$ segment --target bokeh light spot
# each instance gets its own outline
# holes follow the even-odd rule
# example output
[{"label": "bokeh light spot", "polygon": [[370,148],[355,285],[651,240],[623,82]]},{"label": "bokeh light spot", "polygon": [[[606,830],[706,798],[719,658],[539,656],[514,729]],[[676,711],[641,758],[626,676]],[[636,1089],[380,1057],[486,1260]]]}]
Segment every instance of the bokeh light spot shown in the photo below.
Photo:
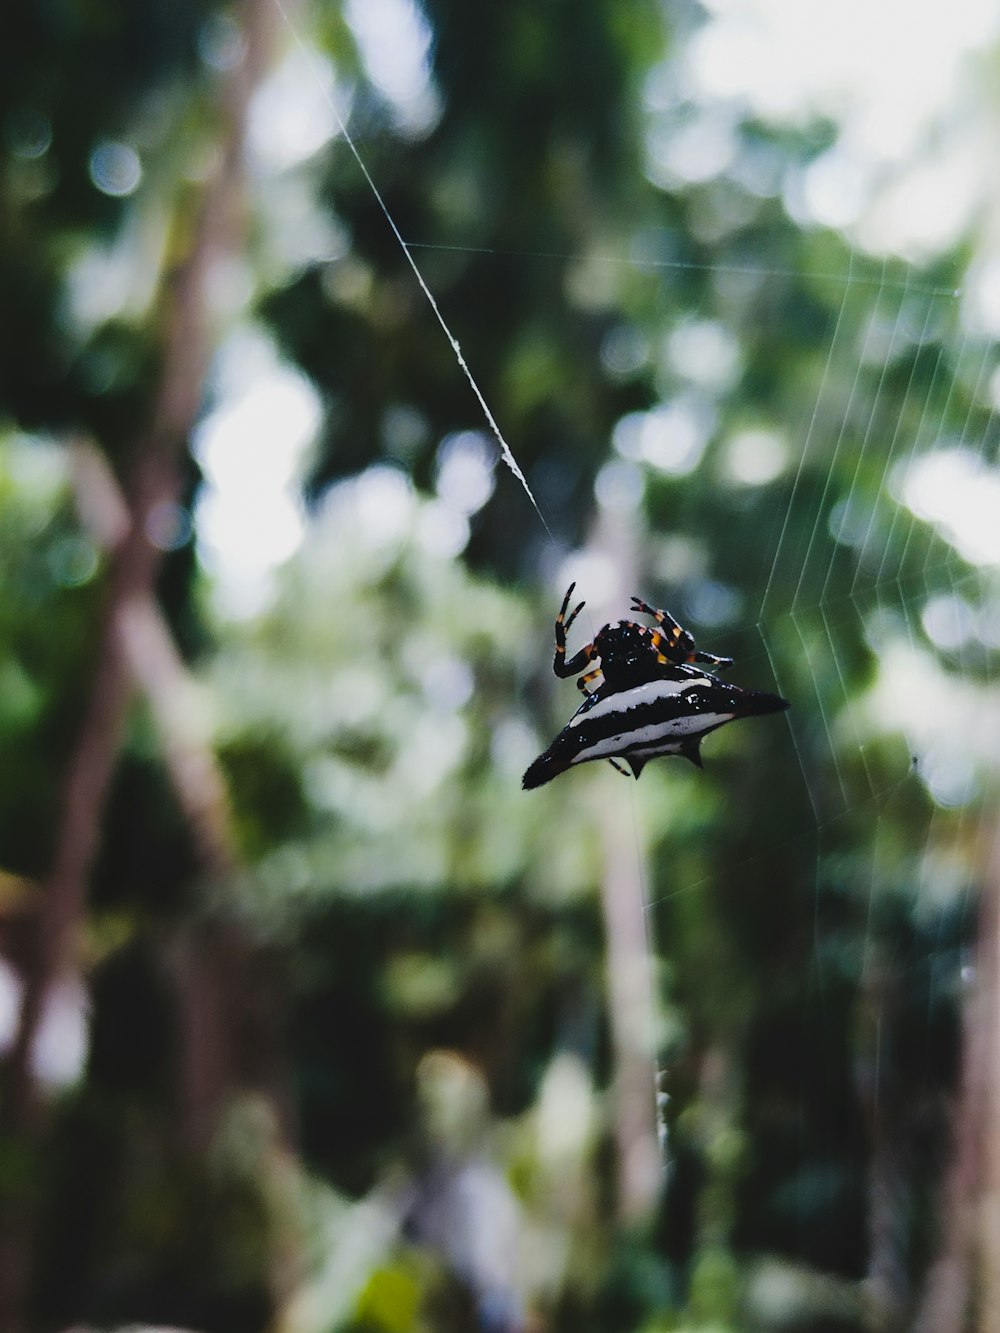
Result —
[{"label": "bokeh light spot", "polygon": [[112,197],[127,197],[136,191],[142,179],[142,168],[139,156],[133,148],[119,141],[101,140],[94,148],[89,159],[89,173],[92,184],[101,192]]}]

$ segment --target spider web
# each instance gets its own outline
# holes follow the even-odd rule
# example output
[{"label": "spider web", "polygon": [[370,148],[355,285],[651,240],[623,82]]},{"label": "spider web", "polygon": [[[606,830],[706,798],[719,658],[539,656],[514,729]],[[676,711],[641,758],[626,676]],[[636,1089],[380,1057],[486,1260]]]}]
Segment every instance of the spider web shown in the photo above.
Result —
[{"label": "spider web", "polygon": [[[988,766],[970,759],[966,727],[975,725],[976,700],[986,700],[990,682],[990,661],[972,627],[957,621],[983,612],[983,577],[906,502],[907,480],[939,448],[988,461],[992,441],[974,433],[971,404],[988,402],[989,350],[957,330],[935,347],[933,373],[921,384],[912,371],[889,439],[876,426],[886,376],[901,343],[925,341],[931,326],[960,326],[960,294],[906,284],[883,282],[873,293],[872,316],[861,327],[842,312],[830,344],[827,367],[798,459],[794,487],[769,556],[770,567],[755,624],[780,686],[790,658],[799,662],[789,729],[814,821],[818,904],[823,863],[831,847],[853,846],[860,854],[859,878],[866,879],[869,916],[879,893],[909,878],[914,899],[930,911],[950,892],[964,898],[969,911],[976,869],[956,849],[982,844],[990,806],[982,797]],[[865,703],[850,686],[845,644],[867,642],[876,659],[876,678]],[[819,496],[806,494],[802,481],[816,452],[819,421],[836,424],[829,471]],[[880,343],[876,392],[851,444],[847,425],[864,366],[872,366],[872,338]],[[850,547],[854,569],[847,594],[830,592],[839,545]],[[853,447],[857,460],[847,494],[834,495],[832,480],[840,454]],[[957,437],[949,425],[955,395],[971,386],[969,410]],[[944,702],[952,690],[967,690],[968,705],[961,723]],[[846,401],[831,385],[831,369],[839,365],[852,377]],[[905,857],[891,847],[902,821],[910,844]],[[779,593],[777,575],[783,566],[802,572]],[[874,462],[875,489],[861,482],[863,467]],[[928,676],[922,687],[911,678],[919,664]],[[853,280],[844,276],[845,302]],[[884,758],[887,737],[893,758]]]},{"label": "spider web", "polygon": [[[901,343],[925,341],[932,324],[959,324],[959,294],[885,281],[873,293],[873,312],[860,329],[842,313],[830,344],[827,366],[798,458],[793,488],[769,557],[770,566],[755,623],[780,681],[781,669],[770,644],[783,637],[799,647],[810,687],[809,712],[821,721],[823,765],[807,762],[800,724],[792,714],[788,721],[819,832],[866,806],[878,824],[883,808],[911,781],[925,784],[933,798],[923,839],[929,844],[946,809],[971,809],[978,787],[973,774],[957,761],[966,744],[962,736],[943,737],[934,717],[921,719],[920,710],[929,700],[911,700],[908,719],[894,718],[906,743],[897,771],[878,772],[867,755],[878,734],[893,725],[874,717],[864,727],[847,685],[842,645],[854,634],[884,658],[896,648],[929,661],[936,649],[927,609],[938,598],[942,614],[961,615],[982,588],[982,575],[905,502],[917,466],[941,448],[987,464],[993,443],[989,435],[974,435],[973,408],[989,401],[990,350],[959,331],[937,344],[931,378],[921,387],[912,370],[890,438],[876,428],[886,376]],[[848,447],[848,423],[863,367],[872,363],[871,342],[881,342],[877,388],[853,446],[857,458],[847,495],[832,494],[838,456]],[[939,642],[951,649],[948,675],[982,684],[990,661],[985,654],[974,672],[970,648],[977,636],[970,626],[949,628],[936,623]],[[837,422],[827,478],[817,497],[805,495],[802,480],[819,448],[817,421]],[[852,548],[854,570],[847,596],[830,592],[840,544]],[[969,388],[969,406],[957,437],[948,423],[960,384]],[[830,369],[840,362],[853,376],[846,402],[830,385]],[[800,571],[789,596],[775,591],[781,566]],[[863,466],[875,460],[876,486],[865,488],[861,480]],[[950,741],[948,758],[935,764],[934,745]],[[845,301],[853,279],[844,276]]]},{"label": "spider web", "polygon": [[[730,632],[752,648],[740,654],[732,679],[767,688],[769,675],[793,705],[787,716],[787,758],[797,769],[805,802],[780,831],[771,822],[743,854],[743,869],[805,845],[813,864],[814,954],[820,988],[831,952],[821,902],[839,860],[850,859],[848,878],[872,922],[880,896],[905,891],[930,918],[943,904],[971,915],[972,893],[991,837],[996,731],[989,699],[993,682],[992,651],[999,643],[997,604],[989,582],[990,554],[970,549],[955,515],[960,486],[988,485],[997,443],[990,398],[995,359],[988,344],[964,327],[962,294],[888,262],[874,279],[868,258],[851,256],[842,271],[804,275],[833,295],[834,319],[817,388],[802,419],[785,422],[787,483],[752,556],[758,571],[737,617],[725,617],[703,646],[725,653]],[[434,246],[434,237],[406,238],[398,228],[337,112],[340,127],[465,374],[507,463],[547,527],[536,500],[412,254]],[[649,884],[650,918],[669,901],[704,889],[709,873],[700,869],[676,877],[666,893]],[[676,515],[677,528],[696,527],[700,502],[697,467]],[[633,799],[639,840],[649,840],[650,804],[636,789]],[[928,958],[898,960],[898,970],[934,966],[933,935]],[[946,463],[936,504],[930,481],[935,458]],[[875,926],[865,929],[865,953],[879,943]],[[866,645],[870,660],[862,670],[855,659],[857,645]],[[697,632],[690,607],[672,608]],[[754,275],[763,282],[783,275],[763,268]],[[526,253],[524,262],[544,263],[544,251]],[[942,986],[954,982],[942,955]],[[550,588],[557,605],[563,569]]]},{"label": "spider web", "polygon": [[[788,764],[796,764],[806,802],[790,812],[781,829],[765,818],[734,873],[750,881],[806,863],[799,889],[812,899],[811,978],[800,994],[804,1012],[819,1010],[810,1040],[835,1049],[841,1037],[846,968],[856,1021],[867,1034],[856,1057],[858,1092],[870,1098],[875,1151],[869,1162],[869,1276],[895,1293],[905,1289],[906,1201],[917,1189],[902,1162],[916,1134],[899,1100],[949,1084],[934,1048],[942,1016],[975,976],[970,961],[979,893],[995,840],[997,721],[993,703],[996,590],[987,552],[965,534],[959,489],[948,495],[950,466],[989,490],[996,444],[991,385],[996,358],[988,343],[964,329],[962,293],[926,285],[919,275],[885,276],[873,287],[849,268],[833,281],[842,291],[819,385],[805,418],[788,426],[794,444],[790,487],[757,554],[756,602],[744,607],[759,653],[740,651],[733,679],[766,686],[769,673],[792,706],[787,715]],[[648,881],[652,941],[666,950],[680,897],[718,891],[719,867],[661,887]],[[815,1071],[806,1059],[800,1079],[800,1145],[794,1191],[807,1200],[817,1157]],[[863,914],[857,972],[848,965],[845,900]],[[909,1005],[918,1010],[911,1039],[924,1054],[908,1053],[899,1013]],[[859,685],[857,644],[871,653],[868,684]],[[649,802],[636,820],[647,840],[656,821]],[[922,1199],[929,1217],[940,1203],[934,1185]],[[705,645],[723,651],[733,646],[719,631]],[[907,1061],[924,1065],[912,1084]],[[839,1141],[832,1134],[826,1147],[834,1161]],[[934,494],[927,478],[938,475],[941,489]],[[910,364],[900,393],[899,365]]]},{"label": "spider web", "polygon": [[[783,682],[778,639],[798,646],[810,680],[810,707],[820,719],[831,781],[819,779],[806,759],[801,725],[791,713],[788,722],[817,826],[822,828],[868,802],[876,809],[905,782],[921,781],[935,792],[934,811],[969,806],[979,786],[970,776],[963,786],[954,775],[928,775],[919,737],[907,737],[908,764],[893,777],[874,772],[867,762],[867,746],[852,708],[840,650],[844,626],[854,626],[877,649],[878,627],[896,614],[894,635],[917,651],[931,639],[922,622],[930,600],[943,594],[959,619],[979,592],[983,634],[967,625],[957,638],[942,630],[952,672],[978,682],[989,678],[990,654],[973,658],[975,643],[992,649],[998,636],[982,573],[990,558],[964,560],[958,552],[962,537],[939,538],[948,521],[933,525],[904,494],[907,478],[919,460],[943,448],[990,467],[997,446],[997,429],[982,430],[973,413],[990,407],[994,364],[990,343],[963,330],[962,292],[930,284],[917,273],[884,264],[881,278],[852,256],[843,272],[803,274],[840,291],[838,315],[827,346],[824,371],[806,419],[789,423],[792,488],[759,551],[759,601],[751,620],[780,688]],[[527,494],[548,537],[552,535],[523,471],[413,255],[420,250],[448,249],[483,254],[482,248],[404,236],[380,192],[329,88],[321,91],[350,150],[470,386],[507,467]],[[887,434],[880,414],[888,376],[906,348],[931,346],[935,366],[929,379],[917,377],[914,357],[899,411]],[[670,263],[605,256],[605,264],[735,273],[725,265]],[[854,572],[848,595],[835,590],[834,568],[845,548],[851,550]],[[306,54],[310,49],[296,18],[277,0],[274,4],[295,44]],[[839,462],[853,455],[856,462],[846,495],[837,484]],[[792,275],[781,270],[748,266],[740,271],[762,281]],[[956,434],[951,419],[956,398],[968,399],[964,424]],[[560,261],[565,257],[540,250],[524,252],[525,262]],[[818,634],[833,677],[825,681],[814,644]],[[845,747],[858,758],[864,781],[847,772]],[[838,727],[850,729],[854,741],[848,748],[837,735]],[[860,385],[874,370],[877,383],[864,394]],[[818,470],[826,475],[819,489],[807,479]]]}]

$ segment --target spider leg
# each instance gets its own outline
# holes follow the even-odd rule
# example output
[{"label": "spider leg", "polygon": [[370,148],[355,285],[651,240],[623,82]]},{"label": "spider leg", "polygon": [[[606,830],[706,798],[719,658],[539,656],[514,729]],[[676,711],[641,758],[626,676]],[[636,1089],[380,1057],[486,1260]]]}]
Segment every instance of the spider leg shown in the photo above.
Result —
[{"label": "spider leg", "polygon": [[663,630],[663,638],[667,646],[667,654],[670,660],[676,663],[680,663],[694,660],[695,644],[693,636],[679,624],[669,612],[654,608],[637,596],[632,597],[632,606],[634,610],[652,616]]},{"label": "spider leg", "polygon": [[676,663],[676,655],[671,644],[667,643],[664,636],[657,631],[646,631],[650,639],[651,647],[656,651],[658,663],[667,664]]},{"label": "spider leg", "polygon": [[703,663],[721,670],[725,670],[733,665],[734,659],[730,657],[717,655],[698,650],[690,655],[687,660],[691,662]]},{"label": "spider leg", "polygon": [[587,684],[603,675],[600,667],[596,667],[578,678],[577,683],[578,688],[584,693],[590,693],[587,689]]},{"label": "spider leg", "polygon": [[558,677],[565,678],[579,673],[597,655],[592,643],[587,645],[567,661],[565,656],[566,648],[566,633],[586,603],[582,600],[566,619],[566,614],[572,594],[575,588],[575,583],[571,583],[565,595],[555,622],[555,650],[553,662],[553,671]]},{"label": "spider leg", "polygon": [[632,775],[629,771],[617,762],[615,758],[609,758],[608,761],[616,771],[627,777],[631,777]]},{"label": "spider leg", "polygon": [[573,657],[566,659],[557,647],[553,662],[553,671],[559,678],[567,678],[578,674],[599,655],[593,643],[589,643],[582,648]]},{"label": "spider leg", "polygon": [[633,597],[632,601],[633,609],[652,616],[663,629],[667,647],[666,651],[670,660],[679,663],[700,663],[723,670],[733,665],[733,658],[717,655],[696,649],[693,636],[686,630],[666,611],[653,608],[638,597]]},{"label": "spider leg", "polygon": [[[562,625],[570,598],[575,588],[575,583],[571,583],[564,598],[557,621],[557,622]],[[579,613],[585,605],[585,601],[580,601],[568,618],[563,626],[564,631],[567,632]]]},{"label": "spider leg", "polygon": [[668,655],[671,651],[663,636],[659,631],[651,630],[647,627],[630,622],[626,622],[639,636],[648,641],[648,647],[656,654],[657,660],[661,665],[676,665],[678,661],[676,654],[672,656]]}]

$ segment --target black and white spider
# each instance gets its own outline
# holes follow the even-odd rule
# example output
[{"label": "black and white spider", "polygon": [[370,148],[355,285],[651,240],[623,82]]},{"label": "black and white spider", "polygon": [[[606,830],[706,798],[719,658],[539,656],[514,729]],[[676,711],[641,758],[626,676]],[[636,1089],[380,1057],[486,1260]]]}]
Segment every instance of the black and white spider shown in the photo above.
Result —
[{"label": "black and white spider", "polygon": [[732,659],[697,650],[693,636],[666,611],[656,609],[634,596],[632,610],[654,617],[657,629],[627,619],[604,626],[590,643],[567,659],[565,635],[586,603],[580,602],[567,619],[566,613],[576,584],[570,585],[556,619],[553,670],[558,677],[580,676],[577,682],[587,697],[546,751],[524,773],[522,784],[526,790],[542,785],[575,764],[606,758],[621,772],[627,772],[617,760],[625,760],[636,779],[649,759],[663,755],[680,755],[701,767],[700,744],[704,736],[735,719],[781,711],[789,707],[787,700],[765,691],[747,689],[725,682],[701,667],[723,670],[732,665]]}]

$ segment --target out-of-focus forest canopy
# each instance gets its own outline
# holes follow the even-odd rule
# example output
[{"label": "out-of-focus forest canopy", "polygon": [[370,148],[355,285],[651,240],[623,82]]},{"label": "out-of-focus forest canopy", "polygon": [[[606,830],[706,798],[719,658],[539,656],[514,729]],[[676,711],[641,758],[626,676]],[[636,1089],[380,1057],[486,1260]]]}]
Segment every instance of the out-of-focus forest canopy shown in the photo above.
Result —
[{"label": "out-of-focus forest canopy", "polygon": [[[204,1333],[570,1333],[951,1331],[1000,1329],[998,975],[995,837],[1000,710],[991,676],[1000,639],[996,196],[989,72],[1000,37],[972,0],[933,18],[881,0],[872,8],[541,0],[243,0],[227,8],[197,0],[17,0],[0,43],[0,1322],[3,1333],[169,1325]],[[587,602],[570,651],[640,596],[675,613],[706,649],[734,656],[733,681],[786,695],[789,714],[740,722],[706,741],[704,770],[661,758],[634,784],[593,763],[526,793],[520,775],[577,707],[576,689],[551,675],[552,618],[571,579]],[[413,263],[526,478],[541,514],[509,468]]]}]

